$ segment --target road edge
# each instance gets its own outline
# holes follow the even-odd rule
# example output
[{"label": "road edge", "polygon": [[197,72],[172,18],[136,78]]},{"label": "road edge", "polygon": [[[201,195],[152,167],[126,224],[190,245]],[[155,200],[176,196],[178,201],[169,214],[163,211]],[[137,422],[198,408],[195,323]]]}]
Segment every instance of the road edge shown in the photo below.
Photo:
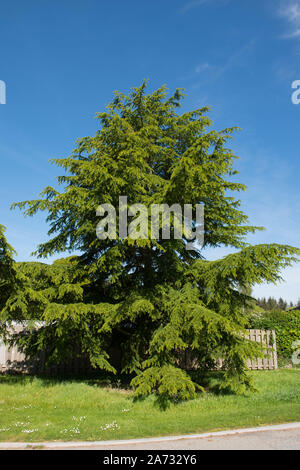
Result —
[{"label": "road edge", "polygon": [[0,450],[6,450],[38,448],[49,449],[53,448],[58,449],[62,448],[67,449],[100,446],[105,447],[141,444],[145,443],[166,442],[190,439],[197,439],[227,436],[237,434],[242,434],[269,431],[283,431],[300,428],[300,422],[295,422],[276,425],[270,425],[258,427],[232,429],[223,431],[209,432],[198,434],[193,434],[170,436],[135,439],[120,440],[100,441],[75,441],[63,442],[59,441],[33,442],[0,442]]}]

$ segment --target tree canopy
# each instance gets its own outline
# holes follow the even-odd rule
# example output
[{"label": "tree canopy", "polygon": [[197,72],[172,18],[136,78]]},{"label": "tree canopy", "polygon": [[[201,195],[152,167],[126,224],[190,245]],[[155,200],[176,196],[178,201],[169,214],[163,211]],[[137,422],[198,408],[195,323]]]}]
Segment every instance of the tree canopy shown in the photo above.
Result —
[{"label": "tree canopy", "polygon": [[0,225],[0,311],[5,305],[13,288],[14,280],[15,276],[13,256],[15,252],[13,248],[9,244],[5,236],[5,227],[2,225]]},{"label": "tree canopy", "polygon": [[[47,350],[49,359],[63,360],[76,349],[88,354],[93,365],[115,373],[118,366],[112,363],[110,352],[112,346],[117,344],[122,358],[120,368],[135,375],[132,382],[137,394],[143,396],[154,391],[164,398],[189,398],[194,396],[197,386],[177,364],[183,350],[189,350],[196,357],[201,368],[213,368],[221,356],[224,366],[224,387],[240,392],[251,385],[245,361],[258,353],[256,346],[244,338],[246,319],[242,308],[248,298],[247,289],[256,283],[279,281],[281,269],[296,261],[299,249],[279,244],[251,246],[246,243],[247,234],[259,228],[249,225],[247,216],[241,209],[237,193],[247,188],[235,180],[234,160],[238,157],[226,146],[236,129],[212,130],[207,107],[179,114],[178,110],[184,95],[180,88],[168,99],[165,86],[147,95],[146,82],[126,96],[118,91],[105,112],[98,113],[99,129],[95,136],[79,139],[74,151],[69,157],[53,160],[64,172],[58,179],[61,191],[49,186],[42,191],[39,198],[14,204],[30,216],[45,210],[50,225],[48,241],[38,246],[36,253],[41,259],[53,254],[78,251],[79,255],[56,262],[51,266],[40,263],[25,263],[17,267],[27,280],[32,297],[35,292],[35,306],[24,299],[23,310],[10,299],[10,307],[2,308],[2,318],[8,323],[16,318],[33,318],[44,321],[46,325],[27,338],[23,346],[31,354],[43,348]],[[150,210],[151,204],[192,204],[194,211],[197,204],[205,204],[204,246],[187,251],[185,238],[164,240],[163,237],[133,240],[128,237],[101,240],[96,237],[96,209],[101,204],[110,203],[117,208],[120,196],[128,196],[128,204],[142,203]],[[230,246],[240,250],[215,262],[204,259],[204,247]]]}]

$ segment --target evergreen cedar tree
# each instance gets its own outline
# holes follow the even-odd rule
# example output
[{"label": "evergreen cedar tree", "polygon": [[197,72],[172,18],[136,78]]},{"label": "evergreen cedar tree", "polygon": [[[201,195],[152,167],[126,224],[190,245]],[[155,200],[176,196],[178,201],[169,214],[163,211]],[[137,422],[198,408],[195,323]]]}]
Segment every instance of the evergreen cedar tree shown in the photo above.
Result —
[{"label": "evergreen cedar tree", "polygon": [[2,311],[14,289],[16,281],[16,273],[13,258],[15,251],[8,243],[5,236],[5,227],[2,225],[0,225],[0,312]]},{"label": "evergreen cedar tree", "polygon": [[[12,321],[26,321],[26,326],[37,320],[45,322],[40,329],[28,329],[28,335],[17,335],[12,338],[30,357],[45,349],[49,361],[63,361],[76,352],[87,355],[93,366],[115,373],[122,371],[133,375],[132,383],[136,395],[142,397],[154,392],[161,399],[186,399],[194,397],[201,384],[193,382],[190,376],[177,365],[182,350],[191,350],[202,370],[213,368],[218,358],[224,358],[222,387],[238,393],[252,387],[245,360],[258,355],[258,346],[244,338],[246,319],[243,306],[248,299],[247,288],[257,283],[279,281],[280,270],[298,259],[299,250],[293,247],[275,244],[251,246],[245,242],[246,235],[259,229],[248,225],[248,217],[240,210],[240,202],[234,195],[247,187],[234,181],[234,153],[225,146],[236,129],[231,127],[220,132],[213,130],[205,108],[179,114],[177,110],[184,95],[180,88],[168,99],[165,86],[147,95],[145,82],[127,96],[117,91],[106,112],[98,113],[99,129],[94,137],[86,137],[77,141],[77,147],[69,157],[53,160],[65,173],[57,178],[62,191],[46,186],[39,199],[13,204],[30,216],[45,210],[50,225],[49,240],[37,247],[36,255],[42,258],[62,252],[76,252],[81,254],[57,261],[50,265],[35,262],[13,263],[11,250],[1,231],[1,315],[3,336]],[[100,240],[96,237],[96,207],[107,202],[117,207],[119,195],[128,195],[128,204],[141,203],[148,207],[154,203],[205,204],[205,247],[231,246],[239,251],[216,261],[205,260],[203,249],[189,251],[185,249],[186,240],[132,240],[128,239]],[[111,359],[110,350],[117,345],[123,361],[118,371]]]}]

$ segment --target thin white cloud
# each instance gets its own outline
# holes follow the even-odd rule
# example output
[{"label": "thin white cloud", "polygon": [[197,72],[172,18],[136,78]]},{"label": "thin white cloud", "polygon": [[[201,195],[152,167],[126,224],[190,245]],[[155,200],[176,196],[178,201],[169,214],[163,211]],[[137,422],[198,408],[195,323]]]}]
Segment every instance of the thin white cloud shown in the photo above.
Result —
[{"label": "thin white cloud", "polygon": [[191,10],[192,9],[197,8],[202,5],[211,1],[212,0],[195,0],[187,3],[180,9],[180,13],[185,13]]},{"label": "thin white cloud", "polygon": [[206,62],[207,63],[204,63],[200,64],[195,67],[195,73],[197,73],[198,74],[203,72],[211,68],[210,64]]},{"label": "thin white cloud", "polygon": [[298,29],[296,30],[291,33],[286,35],[285,37],[288,38],[295,38],[300,37],[300,29]]},{"label": "thin white cloud", "polygon": [[287,21],[289,25],[289,32],[283,37],[288,38],[295,38],[300,37],[300,0],[292,0],[288,2],[286,0],[281,2],[281,5],[278,12],[279,16]]},{"label": "thin white cloud", "polygon": [[[188,86],[190,90],[196,90],[210,83],[216,82],[218,80],[231,69],[237,66],[243,66],[247,60],[247,58],[251,53],[253,51],[258,38],[254,37],[248,42],[233,52],[224,62],[220,64],[205,61],[194,64],[189,73],[179,78],[180,81],[191,83]],[[204,102],[202,98],[200,102]],[[206,94],[205,97],[207,99]]]},{"label": "thin white cloud", "polygon": [[[258,38],[252,38],[250,41],[238,49],[229,56],[226,61],[223,65],[213,65],[206,62],[198,65],[194,68],[194,73],[193,78],[198,78],[201,73],[205,72],[209,73],[209,78],[210,82],[215,81],[219,79],[229,70],[233,67],[241,63],[241,61],[245,61],[245,59],[252,51]],[[202,84],[202,80],[199,84],[199,79],[192,88],[197,88]]]},{"label": "thin white cloud", "polygon": [[188,12],[193,9],[201,7],[203,5],[211,3],[219,4],[223,4],[224,5],[228,4],[231,0],[192,0],[190,1],[185,3],[185,4],[179,11],[179,13],[184,14]]}]

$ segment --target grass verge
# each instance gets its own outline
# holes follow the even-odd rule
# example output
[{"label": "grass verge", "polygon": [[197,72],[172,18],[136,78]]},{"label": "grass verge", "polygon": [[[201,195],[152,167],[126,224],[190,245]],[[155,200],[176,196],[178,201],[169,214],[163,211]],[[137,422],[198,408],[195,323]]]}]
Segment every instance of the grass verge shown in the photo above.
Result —
[{"label": "grass verge", "polygon": [[251,372],[259,392],[242,396],[228,395],[217,395],[211,392],[200,394],[195,400],[174,404],[164,411],[157,407],[152,396],[143,401],[134,401],[132,391],[105,387],[96,380],[61,380],[14,376],[0,376],[0,441],[24,441],[28,442],[98,440],[125,439],[216,431],[225,429],[300,421],[300,371],[296,370],[267,371]]}]

